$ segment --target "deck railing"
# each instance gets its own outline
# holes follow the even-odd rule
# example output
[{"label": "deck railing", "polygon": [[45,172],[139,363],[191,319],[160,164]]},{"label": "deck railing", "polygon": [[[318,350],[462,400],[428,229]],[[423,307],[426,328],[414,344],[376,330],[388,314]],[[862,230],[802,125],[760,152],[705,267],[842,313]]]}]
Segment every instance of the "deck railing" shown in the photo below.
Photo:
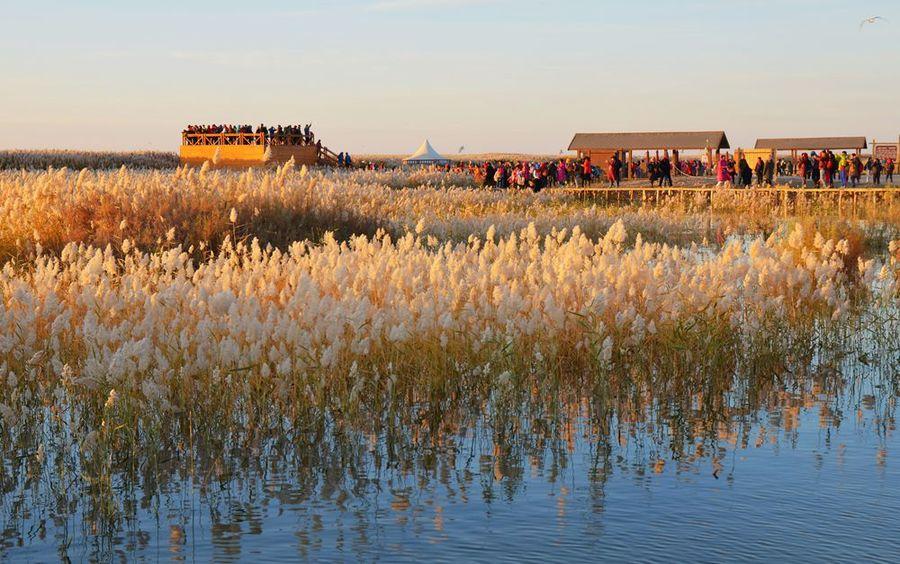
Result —
[{"label": "deck railing", "polygon": [[315,143],[308,143],[305,134],[280,134],[276,133],[274,137],[270,137],[267,133],[197,133],[182,132],[182,145],[240,146],[256,146],[279,145],[302,146],[311,145]]}]

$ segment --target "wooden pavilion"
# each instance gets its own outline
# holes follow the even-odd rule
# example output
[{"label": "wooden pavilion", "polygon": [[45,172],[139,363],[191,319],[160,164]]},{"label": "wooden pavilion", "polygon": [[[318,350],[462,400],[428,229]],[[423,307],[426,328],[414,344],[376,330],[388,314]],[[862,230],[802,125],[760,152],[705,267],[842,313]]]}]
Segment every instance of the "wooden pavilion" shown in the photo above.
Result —
[{"label": "wooden pavilion", "polygon": [[649,151],[673,151],[673,160],[677,166],[678,152],[686,150],[698,150],[705,151],[708,164],[714,164],[713,154],[718,155],[722,149],[729,149],[730,145],[724,131],[703,131],[699,132],[652,132],[630,133],[577,133],[568,147],[570,151],[577,151],[579,158],[590,157],[593,163],[603,163],[616,153],[625,164],[631,178],[634,151],[647,151],[649,156]]},{"label": "wooden pavilion", "polygon": [[799,151],[816,151],[829,150],[833,151],[852,150],[859,154],[864,149],[868,148],[866,136],[851,136],[849,137],[820,137],[798,138],[774,138],[758,139],[756,143],[756,149],[773,150],[777,152],[790,152],[792,159],[796,161]]}]

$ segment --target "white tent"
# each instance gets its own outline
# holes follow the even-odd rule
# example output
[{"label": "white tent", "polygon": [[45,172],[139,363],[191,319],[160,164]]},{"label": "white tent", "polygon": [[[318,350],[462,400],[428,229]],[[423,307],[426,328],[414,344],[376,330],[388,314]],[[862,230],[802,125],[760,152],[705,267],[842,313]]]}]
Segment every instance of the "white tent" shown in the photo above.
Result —
[{"label": "white tent", "polygon": [[431,164],[435,163],[440,164],[444,164],[450,161],[441,155],[430,145],[429,140],[425,140],[418,150],[412,155],[404,160],[404,163],[409,164]]}]

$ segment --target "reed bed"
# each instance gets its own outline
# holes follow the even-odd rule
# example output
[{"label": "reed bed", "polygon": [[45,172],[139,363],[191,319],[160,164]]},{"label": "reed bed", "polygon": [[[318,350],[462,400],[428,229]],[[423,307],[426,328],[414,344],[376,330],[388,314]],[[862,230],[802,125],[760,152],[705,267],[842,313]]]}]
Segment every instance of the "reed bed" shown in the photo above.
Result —
[{"label": "reed bed", "polygon": [[712,205],[699,197],[686,202],[615,206],[604,206],[551,190],[540,193],[473,190],[468,176],[424,171],[369,172],[365,171],[309,171],[289,165],[274,169],[235,171],[185,167],[171,171],[145,171],[123,168],[113,171],[55,169],[40,171],[0,172],[0,258],[32,258],[37,248],[57,253],[70,242],[118,248],[126,238],[143,250],[156,250],[174,245],[218,250],[227,235],[233,240],[254,238],[282,249],[299,240],[319,241],[328,230],[341,240],[360,234],[371,236],[380,228],[397,238],[411,231],[443,240],[464,241],[471,235],[483,237],[491,227],[497,236],[509,236],[533,224],[540,234],[578,227],[591,238],[602,237],[615,222],[622,221],[630,234],[642,233],[643,240],[685,245],[695,242],[720,246],[735,235],[769,235],[787,223],[802,222],[809,232],[818,231],[834,239],[847,238],[856,247],[870,241],[879,248],[900,236],[900,218],[877,203],[859,207],[860,217],[842,218],[825,210],[784,218],[771,203],[757,201],[757,193],[716,194]]},{"label": "reed bed", "polygon": [[848,243],[815,236],[810,247],[801,226],[789,234],[729,243],[719,252],[641,242],[625,249],[626,232],[621,222],[595,242],[576,229],[540,236],[533,227],[506,238],[472,238],[466,243],[443,243],[410,233],[395,241],[384,232],[340,242],[327,235],[322,245],[299,242],[281,250],[227,241],[221,251],[198,263],[181,247],[154,253],[139,252],[126,239],[120,253],[71,243],[58,256],[42,255],[27,264],[8,263],[0,276],[3,306],[0,312],[0,373],[9,374],[0,411],[8,424],[17,421],[19,410],[59,404],[94,408],[89,412],[104,416],[103,405],[124,405],[129,430],[176,413],[208,417],[282,405],[288,410],[296,399],[327,393],[354,405],[369,387],[386,385],[397,378],[443,379],[469,371],[522,373],[535,369],[553,373],[672,370],[676,375],[733,369],[735,358],[752,358],[757,346],[774,347],[779,333],[792,340],[821,324],[843,323],[863,305],[896,314],[899,272],[896,258],[847,261]]},{"label": "reed bed", "polygon": [[69,168],[78,170],[83,168],[100,169],[117,169],[123,166],[138,169],[173,169],[179,166],[179,157],[176,153],[157,151],[110,152],[97,151],[53,150],[36,151],[23,150],[0,150],[0,170],[45,170],[49,168]]}]

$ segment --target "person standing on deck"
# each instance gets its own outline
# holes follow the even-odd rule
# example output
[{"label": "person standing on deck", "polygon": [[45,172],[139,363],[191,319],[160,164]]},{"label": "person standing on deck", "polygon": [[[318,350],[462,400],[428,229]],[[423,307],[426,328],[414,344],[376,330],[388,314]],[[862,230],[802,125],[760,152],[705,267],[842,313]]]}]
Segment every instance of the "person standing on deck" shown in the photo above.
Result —
[{"label": "person standing on deck", "polygon": [[753,172],[748,163],[744,155],[742,154],[738,162],[738,185],[742,187],[747,188],[752,185],[752,176]]},{"label": "person standing on deck", "polygon": [[497,168],[494,176],[495,184],[498,188],[503,189],[507,188],[506,177],[506,171],[505,166],[502,162]]},{"label": "person standing on deck", "polygon": [[810,170],[812,183],[813,187],[818,188],[819,184],[821,171],[820,164],[821,158],[816,152],[812,152],[811,157],[811,161]]},{"label": "person standing on deck", "polygon": [[850,162],[850,174],[851,184],[853,187],[857,187],[861,178],[863,165],[860,159],[856,153],[853,153]]},{"label": "person standing on deck", "polygon": [[819,177],[820,187],[826,187],[826,172],[828,157],[827,151],[824,150],[819,152],[818,159],[818,163]]},{"label": "person standing on deck", "polygon": [[765,165],[761,157],[758,157],[754,167],[754,171],[756,175],[756,183],[757,187],[762,187],[764,178],[765,170]]},{"label": "person standing on deck", "polygon": [[620,163],[617,155],[614,155],[607,160],[607,169],[606,171],[609,187],[619,187],[620,183],[619,178]]},{"label": "person standing on deck", "polygon": [[764,169],[765,177],[765,183],[770,187],[774,187],[776,165],[774,159],[770,156],[765,163]]},{"label": "person standing on deck", "polygon": [[517,187],[518,189],[523,190],[526,188],[528,182],[528,178],[530,174],[528,164],[523,162],[518,166]]},{"label": "person standing on deck", "polygon": [[880,159],[875,158],[871,165],[871,171],[873,183],[876,187],[881,185],[881,177],[883,166]]},{"label": "person standing on deck", "polygon": [[484,164],[484,179],[483,188],[492,188],[495,186],[496,182],[494,178],[495,172],[496,172],[492,163],[489,161]]},{"label": "person standing on deck", "polygon": [[803,187],[806,189],[810,174],[810,162],[809,155],[804,152],[801,156],[799,160],[798,167],[798,173],[801,179]]},{"label": "person standing on deck", "polygon": [[660,187],[666,186],[671,187],[673,186],[672,177],[672,165],[668,157],[664,155],[658,164],[660,179]]},{"label": "person standing on deck", "polygon": [[719,157],[719,161],[717,167],[717,188],[723,188],[727,189],[731,188],[731,176],[729,164],[727,159],[724,155]]},{"label": "person standing on deck", "polygon": [[586,156],[583,161],[582,166],[582,178],[585,186],[590,185],[592,174],[592,166],[590,157]]},{"label": "person standing on deck", "polygon": [[894,182],[893,176],[895,165],[894,160],[889,158],[887,161],[885,168],[886,176],[886,183],[890,184]]},{"label": "person standing on deck", "polygon": [[566,167],[564,162],[560,161],[556,168],[556,180],[558,185],[564,186],[568,183],[568,179]]},{"label": "person standing on deck", "polygon": [[836,156],[829,150],[824,152],[825,154],[825,171],[823,179],[823,183],[826,187],[833,188],[834,186],[834,176],[837,165]]},{"label": "person standing on deck", "polygon": [[840,181],[842,188],[847,188],[848,184],[849,174],[849,157],[846,151],[842,151],[841,155],[838,158],[838,168]]}]

